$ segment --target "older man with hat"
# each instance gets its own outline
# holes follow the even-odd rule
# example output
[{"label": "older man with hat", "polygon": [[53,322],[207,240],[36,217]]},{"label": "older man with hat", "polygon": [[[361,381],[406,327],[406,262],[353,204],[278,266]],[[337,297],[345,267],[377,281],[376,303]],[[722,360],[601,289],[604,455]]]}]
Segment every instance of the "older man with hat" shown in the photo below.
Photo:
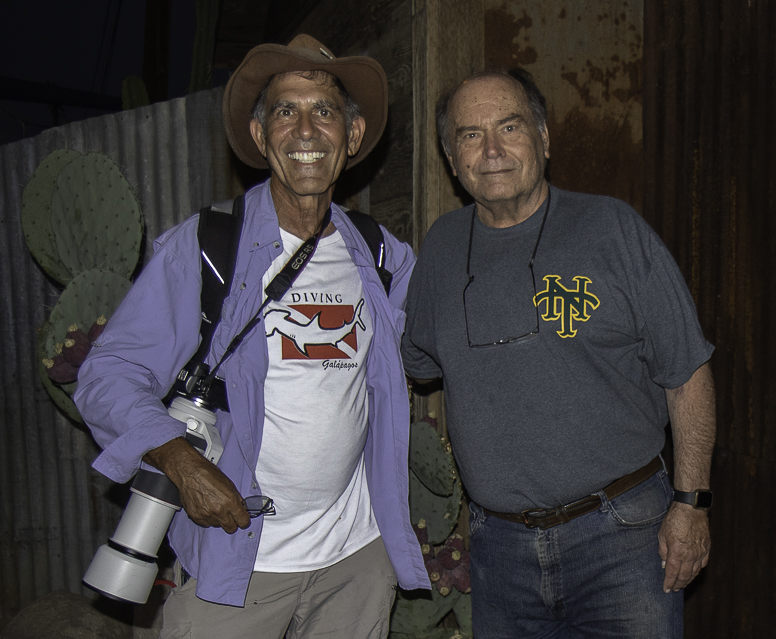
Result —
[{"label": "older man with hat", "polygon": [[[200,335],[201,262],[195,216],[158,238],[155,254],[101,336],[81,370],[76,402],[103,451],[93,466],[115,481],[126,482],[144,462],[164,472],[180,490],[183,508],[170,527],[169,538],[180,565],[181,580],[166,603],[163,637],[385,637],[396,585],[409,589],[430,587],[420,551],[409,520],[407,467],[409,411],[399,349],[405,294],[414,259],[411,248],[384,232],[387,269],[394,275],[389,293],[379,279],[369,244],[331,197],[339,173],[361,161],[380,139],[387,117],[387,82],[380,64],[367,57],[337,57],[310,36],[298,36],[287,46],[270,44],[254,47],[231,78],[223,95],[226,133],[237,156],[252,167],[270,167],[271,177],[244,195],[244,218],[232,284],[213,338],[208,364],[215,365],[236,335],[256,316],[256,326],[218,369],[228,394],[228,410],[217,411],[217,424],[225,449],[216,467],[184,440],[185,425],[169,416],[161,400],[198,347]],[[313,252],[289,290],[278,300],[270,299],[264,289],[304,245]],[[277,513],[250,517],[243,497],[259,494],[273,498]]]}]

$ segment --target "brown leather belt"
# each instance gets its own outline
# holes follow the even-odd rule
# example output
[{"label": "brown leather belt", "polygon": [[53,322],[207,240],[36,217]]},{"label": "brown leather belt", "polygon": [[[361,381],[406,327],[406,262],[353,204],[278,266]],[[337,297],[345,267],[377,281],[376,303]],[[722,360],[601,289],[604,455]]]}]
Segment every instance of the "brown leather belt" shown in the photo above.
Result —
[{"label": "brown leather belt", "polygon": [[[548,509],[528,509],[520,513],[502,513],[483,508],[484,512],[495,517],[522,524],[529,528],[547,529],[567,522],[575,518],[594,511],[601,506],[601,498],[596,494],[592,494],[571,503]],[[643,482],[664,467],[659,455],[645,466],[631,473],[616,480],[602,490],[608,500],[614,499]]]}]

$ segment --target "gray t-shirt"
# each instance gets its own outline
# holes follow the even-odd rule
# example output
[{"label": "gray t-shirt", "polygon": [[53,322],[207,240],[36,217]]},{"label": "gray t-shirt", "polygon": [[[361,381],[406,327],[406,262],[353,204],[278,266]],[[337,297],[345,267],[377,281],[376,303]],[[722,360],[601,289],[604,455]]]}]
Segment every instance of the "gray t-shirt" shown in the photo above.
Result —
[{"label": "gray t-shirt", "polygon": [[[518,512],[529,507],[550,507],[575,500],[648,463],[661,451],[668,416],[664,389],[682,386],[710,356],[713,348],[703,337],[692,299],[679,270],[663,242],[635,211],[617,199],[567,192],[551,187],[551,203],[534,264],[537,307],[533,304],[534,286],[528,265],[540,229],[544,205],[525,222],[505,229],[489,228],[474,218],[469,287],[466,266],[473,205],[444,215],[431,227],[421,248],[408,292],[406,328],[402,348],[407,373],[418,379],[443,376],[450,437],[463,480],[471,498],[484,507],[503,512]],[[531,339],[479,348],[469,347],[535,332],[539,307],[539,334]]]}]

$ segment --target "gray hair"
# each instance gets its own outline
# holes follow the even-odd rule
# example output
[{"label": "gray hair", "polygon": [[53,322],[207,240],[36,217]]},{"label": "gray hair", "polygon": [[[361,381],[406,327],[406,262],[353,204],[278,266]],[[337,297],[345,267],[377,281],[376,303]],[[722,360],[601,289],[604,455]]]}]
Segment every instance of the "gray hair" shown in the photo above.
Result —
[{"label": "gray hair", "polygon": [[[485,77],[506,77],[518,83],[524,89],[537,129],[541,132],[545,132],[548,113],[546,101],[534,81],[532,76],[527,70],[520,68],[514,68],[505,73],[497,72],[482,72],[468,78],[463,82]],[[442,94],[436,103],[436,122],[439,138],[446,153],[450,153],[452,133],[450,126],[449,110],[453,98],[463,83],[460,84]]]},{"label": "gray hair", "polygon": [[338,90],[343,100],[346,130],[349,134],[353,123],[362,114],[359,107],[336,76],[324,70],[313,70],[305,72],[288,72],[275,74],[270,77],[260,92],[254,104],[252,111],[252,117],[258,121],[264,131],[266,128],[267,107],[266,102],[270,87],[277,80],[289,75],[300,75],[306,79],[321,83],[326,83]]}]

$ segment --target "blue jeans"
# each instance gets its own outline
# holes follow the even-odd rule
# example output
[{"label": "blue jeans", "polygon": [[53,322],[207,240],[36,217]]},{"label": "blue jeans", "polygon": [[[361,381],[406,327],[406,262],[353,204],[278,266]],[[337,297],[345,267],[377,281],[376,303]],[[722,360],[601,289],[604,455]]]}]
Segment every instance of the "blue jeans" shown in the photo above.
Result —
[{"label": "blue jeans", "polygon": [[671,488],[664,469],[611,502],[601,493],[602,505],[598,510],[546,530],[533,529],[486,514],[477,504],[470,504],[471,574],[474,636],[478,639],[573,638],[681,639],[683,630],[683,592],[665,594],[662,589],[663,575],[658,549],[658,531],[671,500]]}]

